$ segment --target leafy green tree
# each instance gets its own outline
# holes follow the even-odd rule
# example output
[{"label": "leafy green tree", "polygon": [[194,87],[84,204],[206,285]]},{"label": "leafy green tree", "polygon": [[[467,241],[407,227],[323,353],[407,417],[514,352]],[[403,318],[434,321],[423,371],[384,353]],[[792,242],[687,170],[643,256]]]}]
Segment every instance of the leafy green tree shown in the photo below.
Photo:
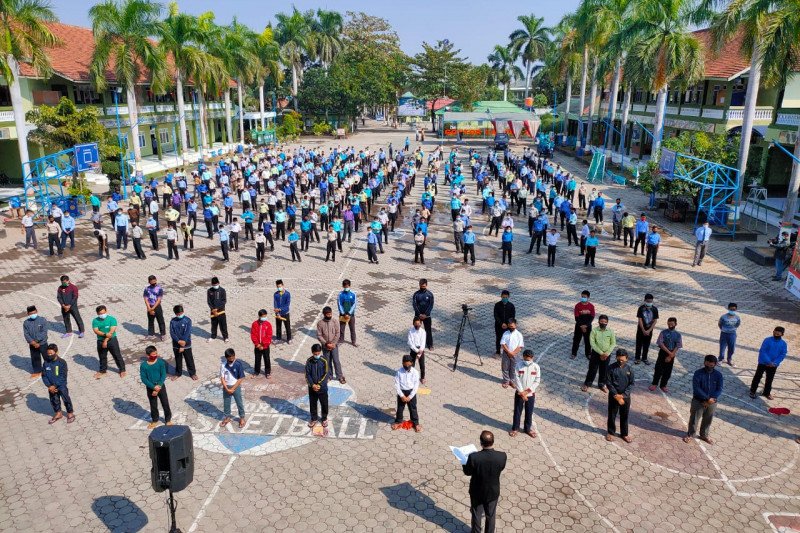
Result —
[{"label": "leafy green tree", "polygon": [[507,95],[510,83],[523,77],[522,71],[516,64],[519,53],[512,47],[507,47],[496,44],[492,52],[487,58],[491,65],[492,71],[496,82],[503,86],[503,100],[507,102]]},{"label": "leafy green tree", "polygon": [[448,96],[448,89],[451,98],[462,101],[462,105],[471,103],[469,97],[475,94],[473,89],[463,84],[457,84],[453,82],[464,77],[464,71],[469,67],[464,58],[458,56],[462,51],[455,48],[453,43],[448,41],[438,41],[433,45],[423,41],[423,51],[415,55],[411,62],[411,84],[415,93],[419,97],[432,102],[431,117],[434,133],[436,130],[434,109],[437,101]]},{"label": "leafy green tree", "polygon": [[546,95],[542,93],[539,93],[534,96],[533,101],[533,106],[536,108],[542,108],[548,106],[548,99]]},{"label": "leafy green tree", "polygon": [[28,135],[28,141],[42,145],[49,153],[68,149],[78,144],[97,142],[101,163],[101,171],[108,176],[112,189],[120,183],[120,162],[122,153],[115,135],[99,122],[99,109],[93,106],[78,109],[73,102],[66,97],[62,97],[57,106],[39,105],[26,113],[26,121],[36,126]]},{"label": "leafy green tree", "polygon": [[291,94],[294,99],[294,109],[298,109],[297,95],[299,86],[303,73],[304,59],[313,51],[312,34],[313,13],[303,14],[294,7],[292,13],[288,15],[283,13],[276,14],[277,24],[275,30],[275,39],[280,44],[283,63],[290,68],[292,81]]}]

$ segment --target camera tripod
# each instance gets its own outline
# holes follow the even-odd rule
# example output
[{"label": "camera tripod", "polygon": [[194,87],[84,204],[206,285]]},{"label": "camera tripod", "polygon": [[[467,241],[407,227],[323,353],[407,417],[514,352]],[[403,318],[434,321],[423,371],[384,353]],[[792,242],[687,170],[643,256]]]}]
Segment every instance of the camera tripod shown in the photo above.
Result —
[{"label": "camera tripod", "polygon": [[482,359],[479,352],[478,345],[468,313],[472,309],[462,304],[462,310],[463,314],[458,332],[458,336],[455,348],[454,356],[454,363],[452,371],[455,372],[458,362],[458,358],[461,345],[464,339],[465,326],[469,326],[470,334],[471,332],[472,342],[475,344],[476,352],[479,358],[480,365],[482,366]]}]

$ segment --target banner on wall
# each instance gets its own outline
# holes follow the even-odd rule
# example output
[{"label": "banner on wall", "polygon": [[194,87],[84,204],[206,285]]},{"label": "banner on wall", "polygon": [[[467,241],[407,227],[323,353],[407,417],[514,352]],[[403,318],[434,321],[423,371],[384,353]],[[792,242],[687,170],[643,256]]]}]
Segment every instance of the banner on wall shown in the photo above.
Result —
[{"label": "banner on wall", "polygon": [[796,246],[794,252],[788,267],[787,279],[786,281],[785,288],[796,297],[800,299],[800,247]]}]

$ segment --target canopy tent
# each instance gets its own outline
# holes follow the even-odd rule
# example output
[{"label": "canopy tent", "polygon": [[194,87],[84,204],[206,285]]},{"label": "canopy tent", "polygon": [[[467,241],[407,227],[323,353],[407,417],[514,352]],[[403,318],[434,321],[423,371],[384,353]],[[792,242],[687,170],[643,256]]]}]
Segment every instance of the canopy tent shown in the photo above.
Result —
[{"label": "canopy tent", "polygon": [[463,137],[483,137],[492,136],[496,133],[507,133],[517,139],[524,133],[532,139],[536,137],[541,121],[532,113],[521,110],[519,111],[502,112],[496,113],[475,111],[471,112],[449,111],[439,114],[439,130],[440,136],[456,136],[460,134]]}]

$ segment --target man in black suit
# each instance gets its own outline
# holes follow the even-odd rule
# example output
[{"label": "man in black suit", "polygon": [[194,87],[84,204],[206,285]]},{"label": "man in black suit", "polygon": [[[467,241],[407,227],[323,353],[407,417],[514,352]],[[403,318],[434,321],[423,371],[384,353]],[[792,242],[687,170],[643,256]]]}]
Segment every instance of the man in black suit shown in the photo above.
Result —
[{"label": "man in black suit", "polygon": [[483,431],[480,436],[482,451],[469,454],[466,464],[461,467],[466,475],[471,476],[469,492],[470,493],[472,533],[481,533],[483,517],[485,513],[485,533],[495,533],[495,516],[500,490],[500,474],[506,465],[507,457],[506,453],[493,450],[494,438],[493,432]]}]

